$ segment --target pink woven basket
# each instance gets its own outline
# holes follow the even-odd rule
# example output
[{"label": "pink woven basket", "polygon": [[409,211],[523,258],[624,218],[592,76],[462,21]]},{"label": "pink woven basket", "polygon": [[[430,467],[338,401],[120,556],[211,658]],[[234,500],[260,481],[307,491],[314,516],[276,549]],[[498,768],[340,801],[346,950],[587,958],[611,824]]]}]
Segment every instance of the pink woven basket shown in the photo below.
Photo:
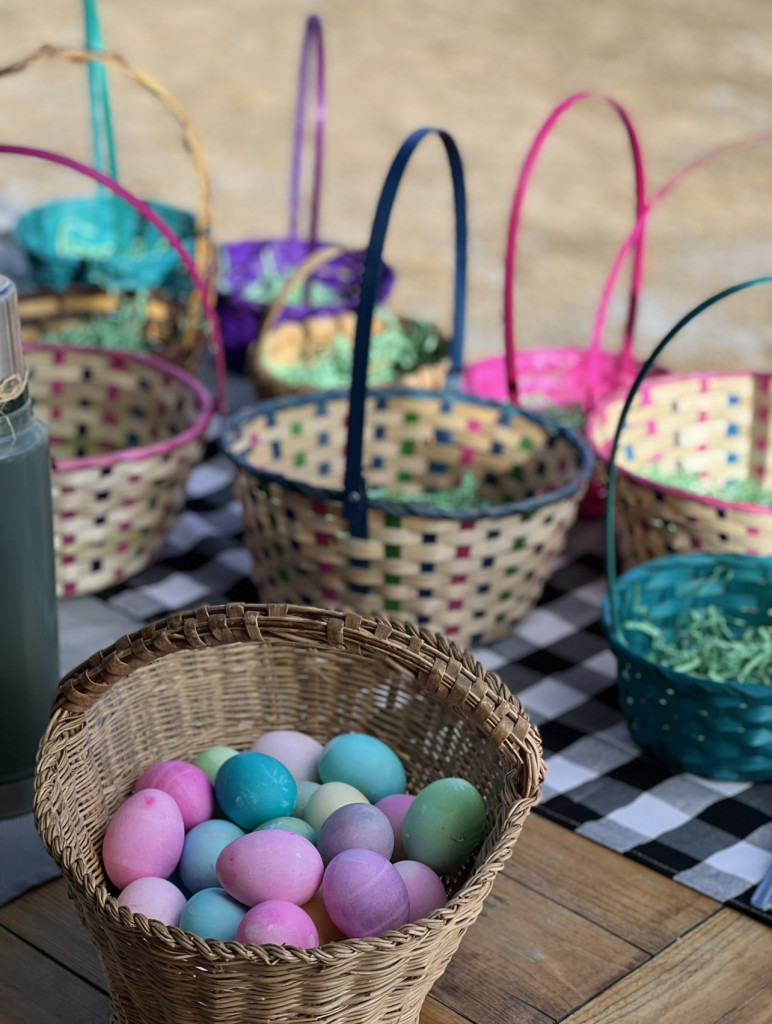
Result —
[{"label": "pink woven basket", "polygon": [[[621,120],[628,136],[634,169],[636,188],[635,212],[638,218],[645,208],[645,185],[643,157],[636,131],[625,109],[613,98],[585,91],[571,95],[553,111],[537,134],[527,154],[517,184],[510,215],[505,271],[504,305],[505,355],[482,360],[466,367],[463,376],[463,387],[467,392],[498,401],[510,401],[528,408],[547,412],[559,420],[580,427],[597,398],[632,382],[640,365],[633,356],[633,334],[643,266],[643,233],[636,239],[627,316],[622,345],[620,352],[593,351],[586,346],[517,349],[516,342],[514,283],[516,275],[517,249],[524,200],[541,150],[548,136],[568,111],[584,100],[599,100],[609,105]],[[581,515],[601,515],[603,510],[601,481],[595,479],[579,507]]]},{"label": "pink woven basket", "polygon": [[[25,344],[30,386],[36,412],[48,424],[53,459],[52,490],[58,596],[72,596],[99,591],[140,571],[153,561],[185,500],[185,486],[191,469],[203,456],[206,431],[216,405],[211,395],[191,374],[160,356],[68,345]],[[131,205],[167,239],[182,260],[200,297],[216,351],[217,409],[225,412],[225,367],[217,319],[204,282],[180,240],[147,204],[133,196],[109,177],[65,156],[29,147],[0,145],[0,153],[31,157],[66,166],[92,178]]]}]

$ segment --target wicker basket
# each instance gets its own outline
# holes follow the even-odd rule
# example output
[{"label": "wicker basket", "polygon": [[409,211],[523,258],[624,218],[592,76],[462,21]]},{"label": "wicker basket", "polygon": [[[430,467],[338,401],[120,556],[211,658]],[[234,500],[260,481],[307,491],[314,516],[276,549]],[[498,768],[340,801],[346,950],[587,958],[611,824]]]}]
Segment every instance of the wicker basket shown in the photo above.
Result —
[{"label": "wicker basket", "polygon": [[[65,258],[56,250],[56,227],[74,216],[87,221],[115,220],[117,210],[125,210],[107,193],[95,197],[58,201],[26,212],[15,227],[15,235],[30,257],[38,279],[46,282],[47,291],[19,298],[25,340],[38,340],[73,325],[114,315],[127,294],[134,294],[144,307],[144,323],[139,330],[136,343],[195,372],[209,345],[206,332],[202,330],[202,306],[198,291],[191,287],[175,251],[153,249],[150,257],[130,257],[131,249],[119,247],[112,257],[95,260]],[[44,46],[30,56],[0,69],[0,76],[17,73],[41,61],[54,59],[121,70],[161,102],[181,128],[183,145],[193,160],[198,190],[198,212],[194,215],[162,203],[148,203],[193,253],[198,274],[213,294],[217,255],[211,240],[210,185],[197,138],[186,114],[178,102],[148,75],[117,55]],[[163,241],[155,226],[139,216],[129,207],[132,217],[120,213],[120,228],[127,240],[143,236],[146,242]],[[105,281],[101,287],[89,282]]]},{"label": "wicker basket", "polygon": [[[509,858],[530,809],[538,800],[544,773],[539,736],[515,698],[469,654],[439,638],[399,623],[293,606],[234,605],[201,609],[154,623],[97,654],[60,682],[50,723],[40,745],[35,781],[35,815],[40,836],[67,880],[69,892],[109,979],[113,1024],[231,1024],[313,1020],[317,1024],[417,1024],[424,999],[476,919],[499,871]],[[324,741],[343,730],[368,732],[389,744],[404,762],[411,792],[445,775],[465,777],[480,790],[487,808],[487,833],[474,860],[444,879],[451,893],[447,905],[421,920],[376,938],[340,941],[312,949],[207,940],[119,907],[101,863],[101,847],[108,821],[146,766],[165,758],[191,759],[206,746],[224,744],[246,750],[261,731],[296,727]]]},{"label": "wicker basket", "polygon": [[[300,65],[294,129],[290,187],[289,235],[284,238],[249,239],[221,245],[218,307],[229,369],[244,373],[247,348],[258,335],[283,280],[317,250],[330,244],[319,240],[318,229],[326,112],[325,101],[325,68],[322,24],[317,16],[307,18]],[[317,267],[302,297],[287,304],[281,315],[285,320],[302,320],[313,314],[333,315],[355,308],[359,298],[365,252],[341,249],[337,256]],[[315,56],[316,66],[314,125],[314,156],[309,230],[306,236],[300,236],[299,220],[306,105],[311,63]],[[390,268],[382,263],[379,276],[379,298],[384,299],[392,288],[394,276]]]},{"label": "wicker basket", "polygon": [[[387,177],[374,220],[356,329],[352,391],[277,398],[237,412],[229,421],[222,438],[223,449],[237,466],[236,490],[244,506],[245,541],[254,559],[254,579],[261,600],[343,607],[368,614],[398,614],[464,644],[488,642],[507,634],[538,600],[589,481],[593,464],[590,449],[576,434],[543,417],[480,398],[448,392],[385,389],[366,394],[365,379],[378,266],[391,207],[405,165],[420,140],[432,132],[426,129],[413,133],[402,146]],[[447,133],[439,132],[450,159],[457,209],[456,297],[452,351],[460,353],[463,330],[465,243],[465,211],[462,168],[456,145]],[[448,508],[442,493],[462,485],[469,475],[476,491],[463,506]],[[381,497],[365,492],[364,464],[370,488],[383,488]]]},{"label": "wicker basket", "polygon": [[[308,394],[325,389],[321,384],[312,385],[314,364],[324,360],[342,337],[349,343],[353,355],[356,314],[353,310],[311,314],[303,319],[281,320],[288,296],[302,286],[317,267],[323,266],[343,251],[338,247],[322,247],[307,258],[287,280],[279,295],[265,317],[257,337],[247,350],[246,369],[254,384],[258,397],[264,399],[293,394]],[[439,339],[438,347],[408,372],[400,373],[394,364],[393,375],[384,386],[399,386],[428,390],[442,390],[452,369],[447,342],[433,325],[398,318],[400,329],[413,340],[417,351],[427,338]],[[295,383],[291,378],[299,369],[301,382]],[[282,368],[290,372],[283,375]]]},{"label": "wicker basket", "polygon": [[[185,487],[190,470],[202,458],[206,430],[215,407],[211,395],[190,373],[160,357],[73,347],[25,344],[35,411],[48,424],[53,460],[52,483],[58,595],[71,596],[102,590],[140,571],[154,559],[185,500]],[[31,148],[0,145],[0,151],[65,165],[103,184],[150,220],[175,249],[200,292],[212,339],[217,347],[218,405],[224,412],[225,378],[218,323],[205,285],[181,243],[151,209],[105,175],[60,155]]]},{"label": "wicker basket", "polygon": [[[471,393],[499,401],[511,401],[526,408],[546,412],[562,423],[582,429],[586,417],[598,399],[630,383],[640,365],[633,355],[633,335],[643,267],[643,234],[639,233],[636,239],[627,317],[622,348],[616,353],[600,348],[596,335],[588,346],[517,349],[515,319],[515,283],[518,239],[521,231],[522,209],[534,169],[544,143],[565,114],[583,100],[599,100],[609,105],[621,120],[629,139],[636,185],[636,219],[646,206],[644,164],[638,137],[626,110],[613,98],[583,91],[570,96],[554,110],[538,132],[527,154],[517,183],[510,215],[505,271],[504,307],[505,355],[482,360],[468,366],[464,372],[464,388]],[[596,476],[581,503],[580,514],[584,516],[601,516],[604,506],[604,482]]]},{"label": "wicker basket", "polygon": [[[769,685],[745,681],[717,681],[674,669],[654,660],[648,635],[654,627],[667,642],[679,638],[691,613],[714,606],[731,623],[738,640],[745,627],[769,627],[769,610],[772,605],[772,558],[731,553],[731,544],[723,541],[713,546],[712,553],[671,554],[647,562],[616,576],[616,515],[627,507],[616,502],[618,477],[616,456],[628,447],[628,414],[640,407],[633,402],[646,372],[645,366],[636,380],[621,413],[609,455],[609,498],[605,515],[609,587],[603,610],[603,623],[617,659],[620,707],[633,738],[644,750],[671,767],[712,778],[753,781],[772,781],[772,690]],[[704,309],[727,296],[758,283],[772,283],[772,278],[761,278],[730,288],[706,301],[687,315],[654,350],[654,359],[681,327]],[[727,524],[736,521],[737,510],[724,504],[702,512],[700,503],[683,501],[680,508],[692,510],[693,529],[711,515]],[[701,436],[723,453],[731,453],[732,436],[721,423],[714,433],[715,410],[700,424]],[[769,518],[770,508],[756,509],[757,524]]]}]

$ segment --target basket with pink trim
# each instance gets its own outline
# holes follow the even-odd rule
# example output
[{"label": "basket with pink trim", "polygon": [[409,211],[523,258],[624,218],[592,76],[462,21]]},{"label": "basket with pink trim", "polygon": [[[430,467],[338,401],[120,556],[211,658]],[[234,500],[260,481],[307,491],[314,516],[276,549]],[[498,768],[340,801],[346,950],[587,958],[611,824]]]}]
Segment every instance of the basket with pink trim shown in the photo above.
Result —
[{"label": "basket with pink trim", "polygon": [[[161,356],[62,345],[25,344],[30,390],[37,415],[48,425],[53,463],[52,490],[58,596],[73,596],[96,592],[122,581],[147,567],[154,559],[185,501],[185,489],[190,471],[203,457],[206,430],[216,406],[212,395],[194,376]],[[203,281],[182,243],[147,204],[137,199],[110,178],[71,159],[45,150],[0,144],[0,153],[32,157],[69,167],[101,183],[147,218],[177,251],[199,293],[216,351],[219,407],[224,411],[224,364],[217,321]]]}]

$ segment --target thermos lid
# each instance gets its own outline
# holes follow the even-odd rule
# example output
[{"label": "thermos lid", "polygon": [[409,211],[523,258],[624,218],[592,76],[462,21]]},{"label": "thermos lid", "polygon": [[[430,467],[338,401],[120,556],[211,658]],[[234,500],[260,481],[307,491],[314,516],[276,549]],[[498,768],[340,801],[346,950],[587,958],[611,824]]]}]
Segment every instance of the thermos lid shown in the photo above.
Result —
[{"label": "thermos lid", "polygon": [[16,286],[8,277],[0,275],[0,401],[6,402],[18,396],[24,388],[25,368]]}]

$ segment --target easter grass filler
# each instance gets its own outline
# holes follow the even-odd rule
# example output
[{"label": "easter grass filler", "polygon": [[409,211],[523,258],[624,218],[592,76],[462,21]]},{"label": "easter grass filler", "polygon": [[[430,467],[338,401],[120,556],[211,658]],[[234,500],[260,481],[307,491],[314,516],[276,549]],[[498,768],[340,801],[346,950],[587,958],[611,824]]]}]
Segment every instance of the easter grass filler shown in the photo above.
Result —
[{"label": "easter grass filler", "polygon": [[664,470],[657,461],[644,471],[636,471],[651,481],[675,487],[702,496],[719,498],[731,502],[765,505],[772,505],[772,489],[763,486],[757,482],[749,479],[739,479],[718,483],[698,473],[678,467],[672,470]]}]

